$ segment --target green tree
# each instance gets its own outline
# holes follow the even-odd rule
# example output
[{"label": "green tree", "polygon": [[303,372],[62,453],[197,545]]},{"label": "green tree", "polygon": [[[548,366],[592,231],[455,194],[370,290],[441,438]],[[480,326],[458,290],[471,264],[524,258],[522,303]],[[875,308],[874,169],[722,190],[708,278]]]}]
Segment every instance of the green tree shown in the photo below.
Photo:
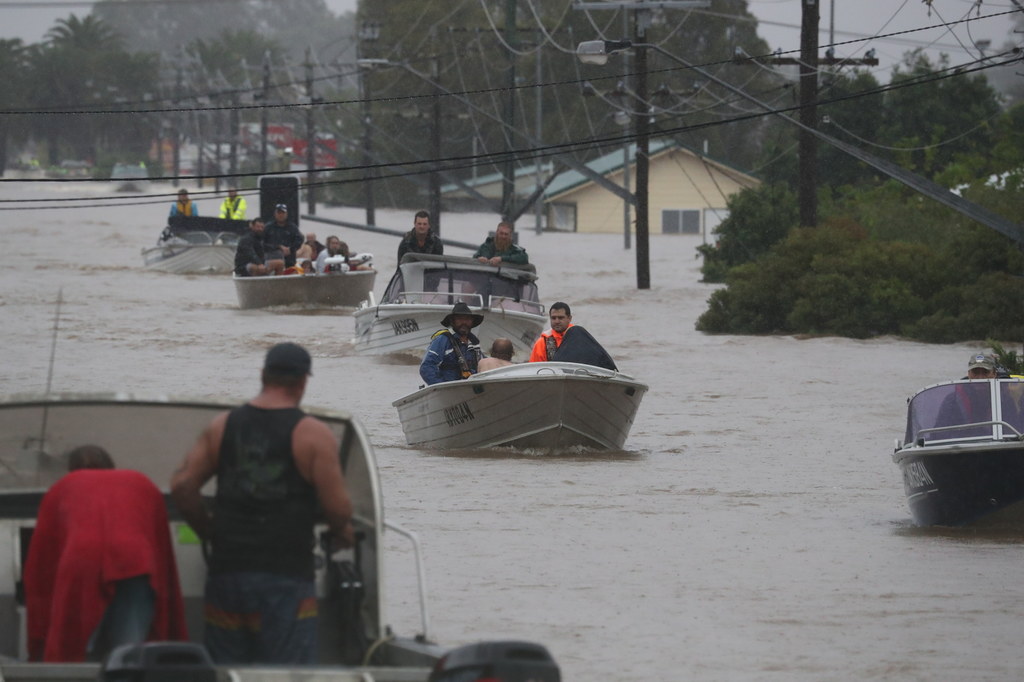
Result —
[{"label": "green tree", "polygon": [[704,257],[702,268],[703,279],[707,282],[722,282],[731,268],[754,261],[787,235],[791,228],[798,224],[798,211],[795,195],[783,184],[765,184],[755,189],[746,189],[732,196],[727,203],[729,215],[717,228],[718,242],[713,245],[703,245],[697,248]]},{"label": "green tree", "polygon": [[[25,73],[26,51],[20,39],[0,39],[0,81],[5,85],[0,90],[0,110],[16,109],[25,105],[26,87]],[[26,127],[24,117],[12,116],[0,116],[0,176],[6,170],[8,155],[8,141],[12,135],[16,135]]]}]

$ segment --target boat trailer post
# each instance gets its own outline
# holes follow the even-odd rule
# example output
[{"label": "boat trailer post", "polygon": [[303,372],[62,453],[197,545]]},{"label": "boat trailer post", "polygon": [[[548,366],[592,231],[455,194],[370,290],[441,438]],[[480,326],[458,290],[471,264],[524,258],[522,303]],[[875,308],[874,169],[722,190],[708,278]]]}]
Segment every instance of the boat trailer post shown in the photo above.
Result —
[{"label": "boat trailer post", "polygon": [[388,529],[392,530],[409,539],[413,546],[414,555],[416,563],[420,604],[422,633],[421,636],[424,641],[430,642],[429,629],[429,616],[427,611],[426,594],[426,581],[420,546],[417,536],[412,532],[403,528],[398,525],[388,521],[384,521],[384,526]]}]

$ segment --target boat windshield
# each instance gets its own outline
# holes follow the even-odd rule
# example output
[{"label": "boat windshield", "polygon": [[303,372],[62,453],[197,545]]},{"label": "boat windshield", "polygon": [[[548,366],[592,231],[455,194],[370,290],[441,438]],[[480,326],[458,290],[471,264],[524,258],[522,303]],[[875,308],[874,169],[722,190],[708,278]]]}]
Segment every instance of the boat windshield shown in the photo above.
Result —
[{"label": "boat windshield", "polygon": [[495,310],[527,312],[544,315],[544,307],[539,301],[539,292],[535,281],[532,277],[518,276],[512,271],[445,267],[441,268],[433,267],[407,273],[400,272],[393,278],[384,295],[383,303],[405,303],[447,305],[463,302],[472,307],[480,307]]},{"label": "boat windshield", "polygon": [[1013,437],[1024,431],[1024,383],[1016,379],[991,381],[964,381],[928,387],[917,394],[909,402],[905,442],[964,441],[999,439]]}]

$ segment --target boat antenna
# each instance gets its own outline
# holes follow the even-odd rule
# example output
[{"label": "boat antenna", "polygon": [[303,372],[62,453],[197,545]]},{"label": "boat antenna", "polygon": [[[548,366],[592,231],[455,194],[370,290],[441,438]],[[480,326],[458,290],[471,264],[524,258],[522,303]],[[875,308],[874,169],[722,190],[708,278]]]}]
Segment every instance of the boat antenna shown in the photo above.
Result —
[{"label": "boat antenna", "polygon": [[39,443],[40,451],[42,451],[45,445],[45,436],[47,427],[48,417],[49,397],[51,390],[59,325],[60,313],[62,302],[62,286],[58,290],[51,342],[51,351],[49,361],[45,392],[43,415],[39,437]]}]

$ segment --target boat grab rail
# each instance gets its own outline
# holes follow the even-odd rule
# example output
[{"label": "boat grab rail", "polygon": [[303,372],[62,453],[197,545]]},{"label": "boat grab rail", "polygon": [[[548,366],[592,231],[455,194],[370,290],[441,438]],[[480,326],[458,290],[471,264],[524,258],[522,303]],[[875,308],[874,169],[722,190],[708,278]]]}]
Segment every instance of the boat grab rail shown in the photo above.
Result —
[{"label": "boat grab rail", "polygon": [[921,446],[925,446],[925,440],[921,435],[933,432],[963,430],[984,426],[993,426],[1000,425],[1013,432],[1014,436],[1007,439],[1024,440],[1024,435],[1012,425],[1002,420],[993,420],[966,424],[932,427],[918,430],[915,444]]},{"label": "boat grab rail", "polygon": [[472,307],[474,299],[476,307],[483,307],[483,299],[480,293],[456,292],[424,291],[404,291],[394,299],[396,303],[415,304],[449,304],[453,302],[465,302]]},{"label": "boat grab rail", "polygon": [[505,312],[506,308],[505,305],[506,301],[511,303],[508,309],[512,311],[530,313],[532,308],[536,311],[535,314],[543,315],[545,311],[544,306],[538,302],[525,300],[510,296],[490,295],[490,309],[493,311],[500,311]]},{"label": "boat grab rail", "polygon": [[415,559],[417,573],[422,633],[416,638],[424,641],[430,641],[429,624],[429,617],[426,596],[426,580],[419,540],[416,534],[392,522],[385,520],[384,524],[385,528],[392,530],[405,537],[411,542]]}]

